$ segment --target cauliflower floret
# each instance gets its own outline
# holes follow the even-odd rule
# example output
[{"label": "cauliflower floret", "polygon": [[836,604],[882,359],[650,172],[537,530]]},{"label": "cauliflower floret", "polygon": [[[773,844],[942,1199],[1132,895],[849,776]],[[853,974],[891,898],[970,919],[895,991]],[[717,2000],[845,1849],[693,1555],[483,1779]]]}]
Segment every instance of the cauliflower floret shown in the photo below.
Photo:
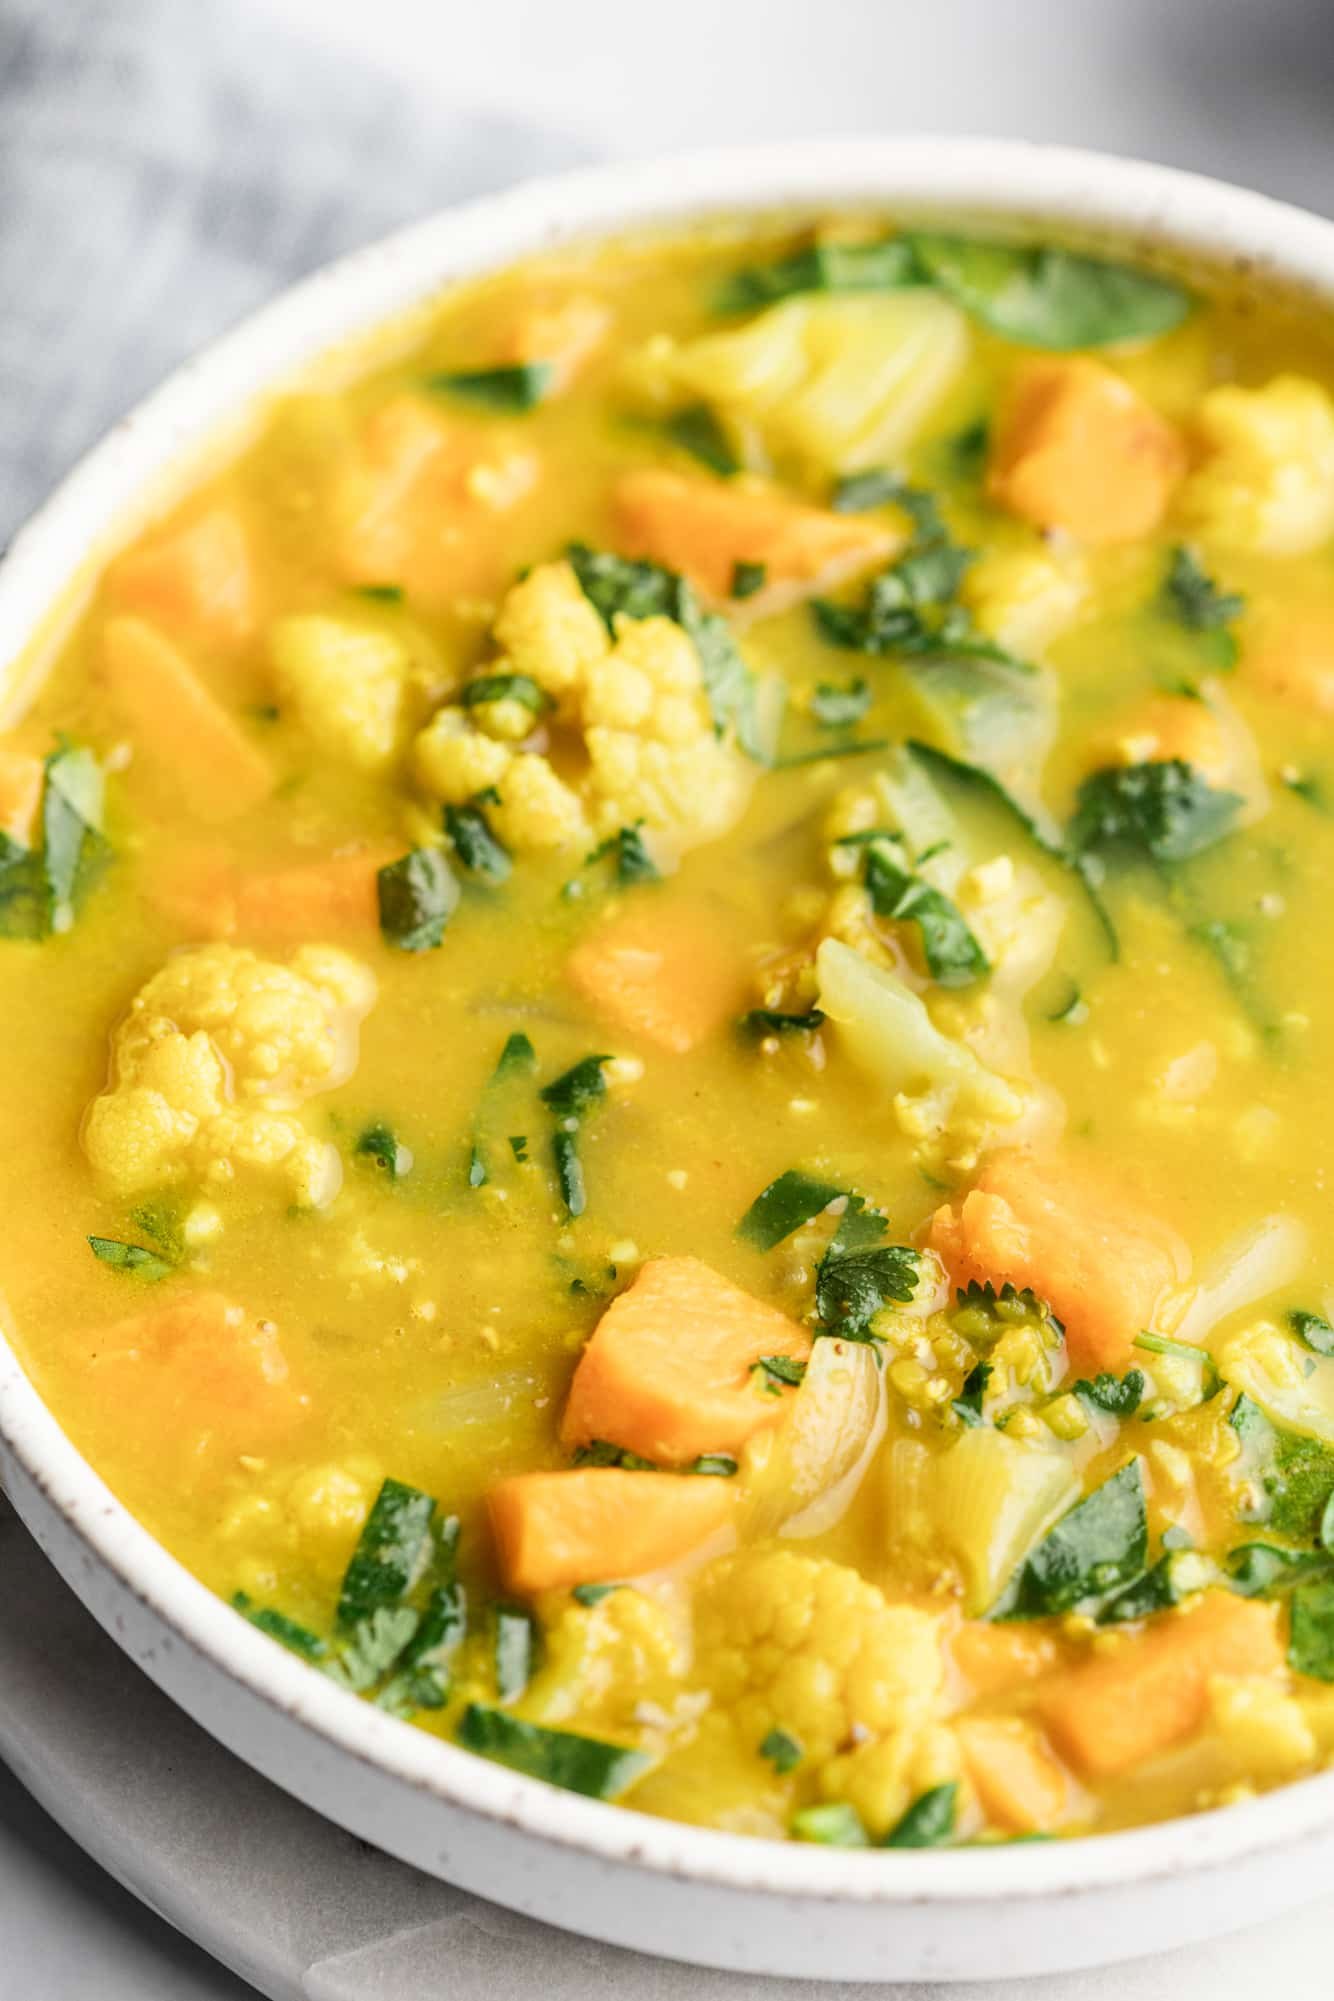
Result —
[{"label": "cauliflower floret", "polygon": [[[668,617],[619,618],[613,643],[566,562],[537,568],[509,593],[494,629],[508,656],[485,671],[525,673],[562,704],[557,719],[580,732],[586,760],[567,781],[539,749],[518,753],[498,737],[512,734],[509,726],[456,707],[442,709],[416,739],[414,760],[417,779],[433,795],[455,805],[493,787],[500,796],[493,815],[499,836],[517,852],[572,847],[643,822],[682,850],[725,832],[743,809],[753,777],[752,768],[714,729],[695,643]],[[530,732],[533,718],[525,712],[524,735]]]},{"label": "cauliflower floret", "polygon": [[244,948],[218,943],[179,953],[143,987],[112,1040],[112,1084],[90,1106],[82,1140],[92,1167],[119,1196],[187,1180],[226,1184],[243,1169],[280,1182],[293,1200],[316,1207],[331,1198],[338,1185],[337,1154],[307,1130],[296,1110],[307,1097],[341,1083],[355,1067],[358,1028],[373,1002],[376,982],[368,970],[332,947],[304,946],[285,967]]},{"label": "cauliflower floret", "polygon": [[879,1838],[897,1823],[912,1801],[928,1790],[955,1780],[961,1775],[958,1745],[954,1733],[944,1726],[929,1726],[919,1734],[902,1730],[860,1746],[826,1764],[819,1778],[824,1798],[850,1803],[873,1836]]},{"label": "cauliflower floret", "polygon": [[670,1727],[682,1689],[687,1659],[684,1636],[668,1607],[646,1592],[622,1586],[593,1606],[585,1608],[564,1594],[552,1594],[550,1606],[543,1605],[544,1664],[522,1699],[522,1713],[537,1722],[618,1736],[631,1735],[646,1728],[660,1732]]},{"label": "cauliflower floret", "polygon": [[1240,1678],[1216,1677],[1209,1686],[1210,1719],[1241,1774],[1262,1783],[1279,1783],[1314,1765],[1319,1753],[1314,1729],[1297,1700],[1277,1687],[1272,1680],[1257,1676]]},{"label": "cauliflower floret", "polygon": [[857,1782],[878,1833],[910,1803],[919,1753],[943,1706],[943,1671],[937,1620],[917,1608],[890,1604],[879,1590],[847,1567],[768,1543],[721,1560],[703,1574],[695,1604],[696,1674],[727,1713],[740,1740],[757,1750],[771,1731],[781,1729],[802,1745],[802,1771],[826,1792],[841,1782]]},{"label": "cauliflower floret", "polygon": [[545,758],[533,753],[522,753],[514,758],[498,785],[500,800],[492,815],[496,830],[506,845],[520,852],[566,848],[587,843],[590,838],[589,824],[577,794],[557,776]]},{"label": "cauliflower floret", "polygon": [[1086,565],[1077,553],[1062,559],[1044,550],[999,550],[982,556],[966,573],[962,594],[980,628],[1007,650],[1024,658],[1039,655],[1075,619],[1088,593]]},{"label": "cauliflower floret", "polygon": [[1257,390],[1228,385],[1209,391],[1200,404],[1197,424],[1209,456],[1184,484],[1179,497],[1182,519],[1188,526],[1223,547],[1273,556],[1297,556],[1315,549],[1334,533],[1334,402],[1316,382],[1296,375],[1281,375]]},{"label": "cauliflower floret", "polygon": [[399,747],[412,664],[406,648],[391,635],[324,616],[304,615],[281,619],[269,634],[269,649],[281,702],[295,711],[304,730],[322,752],[367,771],[381,771],[391,763]]},{"label": "cauliflower floret", "polygon": [[459,707],[441,708],[416,739],[414,750],[415,775],[424,788],[448,804],[459,804],[498,784],[510,766],[514,753],[506,744],[474,729],[467,713]]},{"label": "cauliflower floret", "polygon": [[610,641],[602,618],[584,593],[571,566],[566,561],[536,567],[507,594],[494,628],[496,641],[507,656],[510,670],[529,676],[547,693],[558,699],[583,685],[590,668],[610,650]]}]

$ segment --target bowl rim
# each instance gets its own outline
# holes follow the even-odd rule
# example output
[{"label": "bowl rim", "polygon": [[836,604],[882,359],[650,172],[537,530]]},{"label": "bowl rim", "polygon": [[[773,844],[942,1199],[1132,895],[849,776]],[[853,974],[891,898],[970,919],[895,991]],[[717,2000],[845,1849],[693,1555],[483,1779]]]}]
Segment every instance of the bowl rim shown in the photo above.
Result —
[{"label": "bowl rim", "polygon": [[[59,603],[170,485],[187,486],[203,449],[306,367],[463,279],[569,243],[714,217],[813,212],[838,203],[1071,229],[1145,255],[1182,254],[1334,298],[1334,221],[1208,177],[1079,149],[945,135],[726,148],[562,172],[433,215],[314,272],[184,364],[84,457],[18,533],[0,565],[0,676],[39,643]],[[812,1901],[882,1906],[1030,1900],[1142,1882],[1295,1846],[1334,1825],[1334,1771],[1221,1810],[1066,1842],[904,1855],[836,1850],[699,1828],[573,1795],[517,1774],[381,1712],[327,1680],[249,1624],[174,1558],[113,1494],[60,1428],[0,1325],[0,1441],[82,1546],[82,1562],[101,1566],[193,1655],[258,1699],[390,1780],[538,1839],[603,1860],[707,1884]]]}]

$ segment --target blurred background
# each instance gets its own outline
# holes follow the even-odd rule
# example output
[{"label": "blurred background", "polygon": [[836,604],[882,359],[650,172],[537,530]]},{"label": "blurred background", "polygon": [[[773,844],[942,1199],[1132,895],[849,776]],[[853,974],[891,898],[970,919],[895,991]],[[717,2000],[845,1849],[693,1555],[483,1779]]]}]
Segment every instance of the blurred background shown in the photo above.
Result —
[{"label": "blurred background", "polygon": [[[938,131],[1015,135],[1140,155],[1243,182],[1317,210],[1334,210],[1334,7],[1322,0],[675,0],[664,9],[601,0],[0,0],[0,542],[7,538],[82,450],[176,362],[302,272],[435,207],[555,167],[701,145],[806,136]],[[186,2001],[243,1994],[242,1989],[86,1863],[0,1767],[0,2001]],[[1155,1995],[1127,1968],[1126,1991]]]}]

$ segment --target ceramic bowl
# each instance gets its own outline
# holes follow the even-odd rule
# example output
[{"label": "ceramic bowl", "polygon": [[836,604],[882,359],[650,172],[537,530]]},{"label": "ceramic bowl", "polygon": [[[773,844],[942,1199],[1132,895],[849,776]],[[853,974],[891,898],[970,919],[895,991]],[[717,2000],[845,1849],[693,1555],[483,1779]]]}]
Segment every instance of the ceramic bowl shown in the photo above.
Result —
[{"label": "ceramic bowl", "polygon": [[[719,1968],[844,1980],[943,1979],[1048,1972],[1143,1954],[1266,1917],[1328,1886],[1334,1858],[1334,1773],[1219,1811],[1088,1840],[930,1853],[854,1852],[750,1839],[655,1819],[564,1793],[490,1764],[360,1702],[262,1636],[195,1580],[125,1510],[61,1431],[0,1334],[0,1473],[14,1505],[66,1580],[145,1672],[231,1750],[330,1819],[406,1861],[490,1899],[603,1940]],[[773,146],[571,173],[438,215],[308,279],[183,369],[88,456],[14,542],[0,570],[0,685],[11,710],[103,558],[258,420],[268,393],[300,376],[349,365],[377,326],[418,310],[450,282],[580,238],[719,215],[873,204],[899,215],[986,219],[1156,258],[1198,260],[1234,275],[1334,300],[1334,225],[1253,194],[1180,172],[1074,151],[984,140],[914,139]]]}]

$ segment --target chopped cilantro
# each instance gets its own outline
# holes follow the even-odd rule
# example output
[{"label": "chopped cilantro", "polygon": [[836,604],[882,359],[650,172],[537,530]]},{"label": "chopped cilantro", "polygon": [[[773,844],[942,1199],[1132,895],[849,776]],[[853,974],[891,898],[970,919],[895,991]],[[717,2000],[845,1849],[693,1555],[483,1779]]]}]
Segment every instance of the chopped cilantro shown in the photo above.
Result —
[{"label": "chopped cilantro", "polygon": [[728,477],[738,472],[741,468],[730,440],[710,406],[702,403],[683,408],[669,416],[665,425],[666,434],[673,442],[720,476]]},{"label": "chopped cilantro", "polygon": [[779,1776],[785,1776],[792,1772],[800,1763],[804,1754],[802,1745],[796,1738],[783,1729],[775,1727],[768,1732],[759,1747],[760,1755],[770,1763]]},{"label": "chopped cilantro", "polygon": [[730,594],[734,600],[742,601],[758,594],[764,587],[767,581],[767,563],[760,561],[739,560],[734,563],[731,581]]},{"label": "chopped cilantro", "polygon": [[1144,1570],[1148,1538],[1146,1506],[1140,1460],[1134,1458],[1061,1517],[1023,1563],[991,1616],[1009,1619],[1026,1619],[1065,1613],[1131,1582]]},{"label": "chopped cilantro", "polygon": [[916,280],[916,262],[903,237],[860,243],[818,241],[775,261],[738,270],[726,279],[714,298],[715,311],[726,314],[749,312],[796,294],[811,292],[871,292],[897,289]]},{"label": "chopped cilantro", "polygon": [[687,1469],[689,1473],[695,1475],[721,1477],[734,1477],[738,1471],[738,1461],[730,1455],[719,1453],[700,1454]]},{"label": "chopped cilantro", "polygon": [[554,705],[551,698],[532,677],[521,673],[503,672],[477,676],[464,685],[458,699],[465,710],[500,701],[514,702],[529,710],[535,717]]},{"label": "chopped cilantro", "polygon": [[575,1450],[573,1457],[574,1463],[579,1466],[610,1467],[633,1471],[657,1471],[655,1462],[635,1454],[604,1439],[596,1439]]},{"label": "chopped cilantro", "polygon": [[1131,1369],[1122,1378],[1107,1372],[1100,1372],[1094,1380],[1080,1379],[1073,1386],[1073,1393],[1108,1414],[1121,1418],[1131,1417],[1138,1410],[1146,1387],[1146,1378],[1139,1369]]},{"label": "chopped cilantro", "polygon": [[896,241],[906,246],[919,279],[934,285],[993,332],[1024,345],[1062,351],[1088,348],[1153,337],[1178,325],[1192,308],[1191,295],[1180,284],[1131,265],[1091,257],[1049,245],[1016,245],[931,231],[912,231]]},{"label": "chopped cilantro", "polygon": [[881,837],[864,843],[863,877],[876,915],[891,921],[911,923],[917,928],[928,970],[938,985],[952,988],[971,984],[992,970],[983,948],[957,906],[945,895],[907,867],[892,837]]},{"label": "chopped cilantro", "polygon": [[390,1478],[383,1481],[344,1576],[337,1609],[338,1626],[350,1627],[382,1608],[399,1604],[423,1574],[434,1550],[432,1528],[437,1504],[429,1494]]},{"label": "chopped cilantro", "polygon": [[586,857],[585,866],[591,866],[607,858],[614,859],[614,879],[618,886],[627,887],[661,880],[661,873],[651,855],[637,824],[632,827],[623,827],[603,842]]},{"label": "chopped cilantro", "polygon": [[826,728],[848,728],[862,720],[871,708],[873,697],[869,683],[864,678],[858,677],[844,685],[822,682],[817,685],[810,699],[810,712],[817,723]]},{"label": "chopped cilantro", "polygon": [[985,1360],[979,1360],[965,1378],[960,1394],[952,1403],[951,1407],[965,1425],[975,1427],[982,1422],[984,1397],[987,1386],[994,1372],[992,1364]]},{"label": "chopped cilantro", "polygon": [[1235,665],[1237,654],[1236,640],[1229,628],[1245,607],[1242,596],[1222,592],[1203,569],[1192,552],[1183,546],[1177,546],[1172,553],[1163,590],[1164,601],[1171,615],[1189,631],[1206,636],[1211,664],[1220,671],[1228,671]]},{"label": "chopped cilantro", "polygon": [[571,1594],[575,1601],[586,1608],[593,1608],[622,1587],[614,1583],[585,1583],[574,1586]]},{"label": "chopped cilantro", "polygon": [[539,1092],[540,1100],[552,1111],[556,1124],[552,1139],[552,1156],[562,1199],[570,1216],[577,1217],[585,1211],[587,1198],[583,1167],[577,1140],[577,1128],[597,1104],[605,1097],[606,1083],[603,1067],[611,1058],[605,1055],[592,1055],[578,1062]]},{"label": "chopped cilantro", "polygon": [[540,360],[473,371],[436,371],[426,378],[426,387],[433,392],[442,393],[484,409],[498,412],[519,413],[531,410],[541,402],[554,382],[555,370],[552,364]]},{"label": "chopped cilantro", "polygon": [[769,1382],[777,1386],[798,1386],[803,1382],[806,1371],[806,1363],[798,1358],[778,1354],[762,1357],[752,1367],[752,1372],[760,1371]]},{"label": "chopped cilantro", "polygon": [[820,1009],[814,1008],[798,1013],[763,1008],[751,1009],[738,1020],[738,1029],[744,1035],[757,1038],[775,1035],[814,1033],[824,1022],[826,1017]]},{"label": "chopped cilantro", "polygon": [[763,1251],[768,1251],[818,1214],[846,1191],[833,1184],[816,1179],[798,1170],[787,1170],[761,1191],[737,1226],[736,1235]]},{"label": "chopped cilantro", "polygon": [[1171,759],[1101,769],[1081,784],[1068,836],[1071,851],[1081,857],[1094,853],[1104,857],[1131,856],[1156,864],[1174,863],[1204,851],[1231,832],[1243,802],[1237,794],[1214,787],[1184,759]]},{"label": "chopped cilantro", "polygon": [[375,1122],[364,1129],[355,1142],[354,1154],[370,1161],[391,1180],[398,1180],[410,1172],[413,1164],[413,1156],[410,1150],[399,1142],[391,1128],[382,1122]]},{"label": "chopped cilantro", "polygon": [[491,829],[482,810],[475,805],[445,807],[444,825],[459,860],[469,872],[497,885],[507,879],[512,869],[512,859],[508,850]]},{"label": "chopped cilantro", "polygon": [[1288,1652],[1288,1664],[1298,1673],[1327,1682],[1334,1682],[1334,1577],[1325,1576],[1299,1583],[1292,1592]]}]

